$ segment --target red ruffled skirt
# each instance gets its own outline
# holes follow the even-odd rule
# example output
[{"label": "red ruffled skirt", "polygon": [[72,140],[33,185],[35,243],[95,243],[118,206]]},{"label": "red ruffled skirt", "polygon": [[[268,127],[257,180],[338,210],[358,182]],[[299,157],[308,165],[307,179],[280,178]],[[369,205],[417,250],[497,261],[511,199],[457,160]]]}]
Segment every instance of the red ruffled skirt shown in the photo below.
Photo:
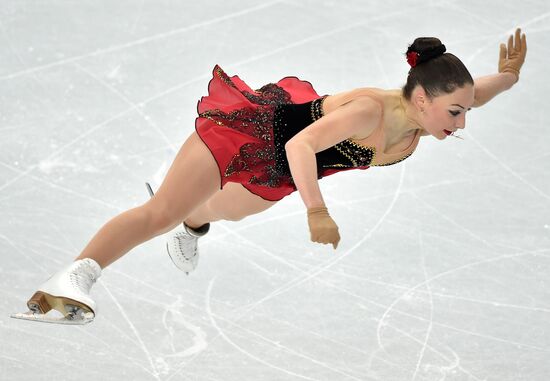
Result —
[{"label": "red ruffled skirt", "polygon": [[292,76],[284,77],[276,83],[270,83],[254,91],[236,75],[230,77],[216,64],[208,87],[208,95],[201,98],[197,106],[198,116],[195,122],[195,129],[202,140],[210,150],[218,165],[221,177],[220,190],[228,182],[240,183],[251,192],[269,201],[277,201],[297,190],[290,176],[277,173],[273,129],[275,109],[277,105],[292,103],[297,104],[305,103],[320,98],[310,83]]}]

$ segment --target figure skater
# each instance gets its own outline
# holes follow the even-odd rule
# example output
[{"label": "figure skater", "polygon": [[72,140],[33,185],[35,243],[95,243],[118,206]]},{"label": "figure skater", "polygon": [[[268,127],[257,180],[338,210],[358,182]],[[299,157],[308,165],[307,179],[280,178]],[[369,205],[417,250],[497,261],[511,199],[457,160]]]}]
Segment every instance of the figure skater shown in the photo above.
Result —
[{"label": "figure skater", "polygon": [[[323,244],[332,244],[335,250],[340,240],[338,227],[329,214],[317,180],[341,171],[391,165],[401,162],[414,152],[421,136],[430,135],[441,141],[465,126],[466,112],[485,103],[517,82],[527,49],[525,33],[521,37],[519,27],[500,48],[498,73],[478,78],[474,81],[464,64],[454,55],[449,53],[438,38],[418,37],[405,53],[410,69],[403,89],[358,88],[332,95],[319,96],[309,82],[288,76],[275,83],[270,83],[254,91],[237,76],[228,76],[217,64],[213,70],[213,77],[208,85],[208,94],[199,101],[195,130],[182,145],[157,192],[141,206],[130,209],[111,219],[98,231],[75,261],[49,278],[27,302],[30,311],[11,316],[31,320],[69,324],[82,324],[92,321],[97,312],[96,304],[89,294],[92,286],[101,274],[101,270],[141,243],[168,232],[167,250],[174,264],[188,274],[198,263],[198,238],[207,234],[211,222],[222,220],[235,221],[266,210],[293,192],[298,191],[306,207],[311,241]],[[52,308],[62,313],[63,319],[44,316]]]}]

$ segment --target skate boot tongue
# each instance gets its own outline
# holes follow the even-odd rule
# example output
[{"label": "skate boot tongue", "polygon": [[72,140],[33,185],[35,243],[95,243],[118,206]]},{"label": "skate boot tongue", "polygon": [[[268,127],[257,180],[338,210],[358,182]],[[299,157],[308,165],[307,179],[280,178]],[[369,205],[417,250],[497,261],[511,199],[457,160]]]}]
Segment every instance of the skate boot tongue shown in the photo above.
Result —
[{"label": "skate boot tongue", "polygon": [[94,278],[94,280],[97,280],[101,275],[102,270],[99,264],[94,260],[90,258],[86,258],[82,260],[89,268]]}]

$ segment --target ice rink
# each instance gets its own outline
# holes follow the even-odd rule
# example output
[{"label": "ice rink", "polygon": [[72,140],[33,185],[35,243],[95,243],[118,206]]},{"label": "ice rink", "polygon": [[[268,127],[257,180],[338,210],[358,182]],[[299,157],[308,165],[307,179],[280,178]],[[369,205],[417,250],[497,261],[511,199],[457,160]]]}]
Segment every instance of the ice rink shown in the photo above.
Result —
[{"label": "ice rink", "polygon": [[[550,3],[543,0],[509,1],[249,1],[3,1],[0,13],[0,380],[149,380],[240,381],[246,380],[385,381],[545,381],[550,379],[550,118],[545,98],[550,92]],[[91,294],[100,308],[94,323],[83,326],[62,326],[9,319],[10,313],[26,311],[26,301],[49,276],[72,261],[107,220],[147,201],[146,180],[157,190],[183,141],[194,131],[197,101],[205,94],[215,63],[256,89],[290,75],[311,82],[318,94],[331,94],[359,87],[401,88],[409,69],[403,53],[416,37],[435,36],[465,63],[474,78],[498,72],[499,47],[518,26],[527,36],[528,52],[519,83],[484,106],[468,112],[462,139],[423,137],[412,157],[395,165],[340,173],[320,180],[322,194],[342,236],[338,249],[310,242],[304,204],[297,191],[267,211],[236,221],[213,222],[210,233],[200,240],[200,266],[188,277],[171,264],[162,235],[137,247],[105,270]]]}]

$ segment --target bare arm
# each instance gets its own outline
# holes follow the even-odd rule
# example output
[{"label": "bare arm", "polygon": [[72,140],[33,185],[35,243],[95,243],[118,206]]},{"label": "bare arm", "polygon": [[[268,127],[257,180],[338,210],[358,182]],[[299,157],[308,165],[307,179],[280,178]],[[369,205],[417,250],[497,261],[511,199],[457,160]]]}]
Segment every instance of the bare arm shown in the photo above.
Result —
[{"label": "bare arm", "polygon": [[473,107],[478,107],[486,103],[500,93],[511,88],[519,79],[520,70],[524,62],[526,56],[527,48],[526,38],[525,34],[521,35],[521,29],[517,28],[515,32],[515,38],[511,34],[509,37],[507,47],[504,43],[500,44],[498,70],[499,74],[490,75],[478,78],[474,80],[475,101]]},{"label": "bare arm", "polygon": [[301,131],[286,143],[285,148],[292,177],[303,201],[307,208],[325,206],[318,183],[317,174],[317,166],[315,154],[329,148],[338,143],[352,136],[360,133],[363,135],[374,130],[379,124],[381,113],[380,105],[368,97],[359,97],[358,99],[351,101],[319,119]]},{"label": "bare arm", "polygon": [[502,92],[510,89],[517,80],[516,76],[513,73],[506,72],[480,77],[475,79],[474,82],[475,99],[473,107],[480,107]]},{"label": "bare arm", "polygon": [[288,160],[291,173],[295,184],[306,207],[307,208],[320,207],[325,205],[320,189],[317,178],[317,166],[316,161],[315,152],[307,143],[294,142],[292,146],[288,145],[285,146],[286,153]]}]

